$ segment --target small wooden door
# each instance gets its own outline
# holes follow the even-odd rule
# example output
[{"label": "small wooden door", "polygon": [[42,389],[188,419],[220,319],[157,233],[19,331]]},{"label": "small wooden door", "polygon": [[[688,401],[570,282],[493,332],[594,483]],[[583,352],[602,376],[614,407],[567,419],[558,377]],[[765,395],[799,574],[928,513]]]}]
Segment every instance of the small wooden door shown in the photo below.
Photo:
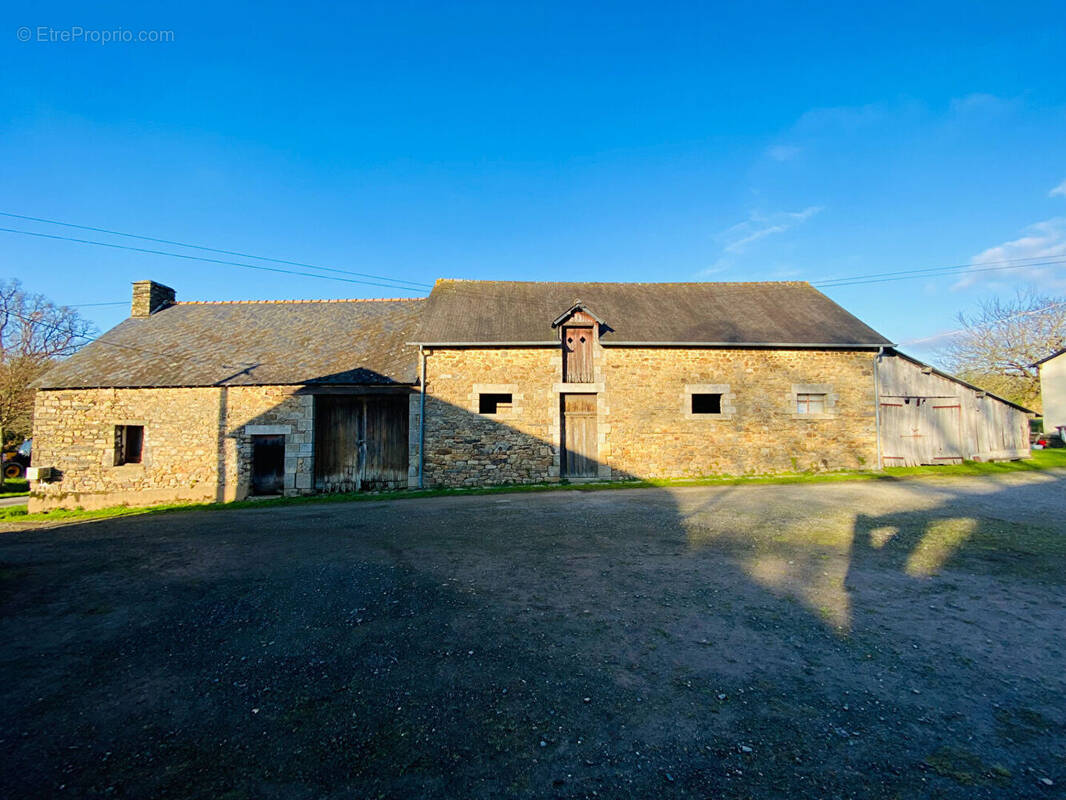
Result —
[{"label": "small wooden door", "polygon": [[252,435],[252,493],[258,495],[281,494],[283,487],[285,436],[281,435]]},{"label": "small wooden door", "polygon": [[580,383],[588,383],[593,382],[593,328],[582,326],[566,326],[563,330],[564,364],[563,382]]},{"label": "small wooden door", "polygon": [[561,460],[564,476],[576,478],[596,477],[598,469],[597,420],[597,396],[590,394],[567,394],[562,396],[562,411],[564,452]]}]

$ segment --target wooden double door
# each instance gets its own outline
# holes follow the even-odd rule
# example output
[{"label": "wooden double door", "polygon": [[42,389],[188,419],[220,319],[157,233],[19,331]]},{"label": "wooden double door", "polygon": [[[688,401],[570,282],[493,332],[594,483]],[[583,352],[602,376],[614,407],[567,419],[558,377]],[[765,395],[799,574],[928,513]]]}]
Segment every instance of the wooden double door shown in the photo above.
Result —
[{"label": "wooden double door", "polygon": [[964,457],[961,426],[961,402],[955,397],[883,397],[880,405],[883,458],[887,466],[910,466],[960,461]]},{"label": "wooden double door", "polygon": [[356,395],[319,395],[315,400],[314,443],[315,490],[326,492],[343,492],[402,487],[407,486],[408,468],[409,397],[405,394]]},{"label": "wooden double door", "polygon": [[561,410],[563,451],[561,461],[562,473],[565,478],[588,478],[597,477],[599,464],[598,455],[597,394],[563,394],[561,398]]}]

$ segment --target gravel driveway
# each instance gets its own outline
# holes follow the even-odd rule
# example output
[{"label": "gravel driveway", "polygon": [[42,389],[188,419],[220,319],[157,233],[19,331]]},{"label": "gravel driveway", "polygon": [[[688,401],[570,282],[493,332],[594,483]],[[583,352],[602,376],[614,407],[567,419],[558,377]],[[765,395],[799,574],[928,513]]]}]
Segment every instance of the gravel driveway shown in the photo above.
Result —
[{"label": "gravel driveway", "polygon": [[271,798],[378,797],[1064,797],[1066,782],[1066,471],[983,478],[504,495],[170,514],[0,535],[0,783],[4,796]]}]

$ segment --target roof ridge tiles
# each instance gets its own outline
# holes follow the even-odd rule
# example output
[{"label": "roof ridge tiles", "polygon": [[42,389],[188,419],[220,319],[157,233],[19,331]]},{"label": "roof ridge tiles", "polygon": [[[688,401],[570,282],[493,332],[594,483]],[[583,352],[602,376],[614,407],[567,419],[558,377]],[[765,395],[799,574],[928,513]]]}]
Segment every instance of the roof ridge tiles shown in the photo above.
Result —
[{"label": "roof ridge tiles", "polygon": [[663,282],[619,281],[526,281],[449,278],[439,278],[436,283],[504,284],[541,285],[561,285],[576,284],[587,285],[592,284],[630,286],[671,286],[686,285],[709,286],[732,286],[736,285],[753,286],[813,286],[809,281],[803,280],[777,281],[685,281]]}]

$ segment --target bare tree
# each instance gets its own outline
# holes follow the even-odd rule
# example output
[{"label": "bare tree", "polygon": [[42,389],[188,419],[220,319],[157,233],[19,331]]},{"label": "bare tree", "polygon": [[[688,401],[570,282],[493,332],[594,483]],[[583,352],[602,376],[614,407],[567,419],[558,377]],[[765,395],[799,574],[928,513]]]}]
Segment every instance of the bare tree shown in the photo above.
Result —
[{"label": "bare tree", "polygon": [[[54,361],[72,354],[96,330],[92,323],[80,317],[77,311],[65,306],[57,306],[43,295],[27,293],[18,280],[0,281],[0,443],[8,436],[18,437],[28,435],[32,427],[33,391],[31,385]],[[0,490],[4,484],[0,474]]]},{"label": "bare tree", "polygon": [[1066,346],[1066,297],[1043,296],[1031,288],[1021,290],[1011,299],[995,298],[981,302],[976,311],[957,315],[962,328],[938,353],[938,359],[946,368],[965,380],[1022,405],[1036,410],[1040,408],[1039,374],[1033,363]]}]

